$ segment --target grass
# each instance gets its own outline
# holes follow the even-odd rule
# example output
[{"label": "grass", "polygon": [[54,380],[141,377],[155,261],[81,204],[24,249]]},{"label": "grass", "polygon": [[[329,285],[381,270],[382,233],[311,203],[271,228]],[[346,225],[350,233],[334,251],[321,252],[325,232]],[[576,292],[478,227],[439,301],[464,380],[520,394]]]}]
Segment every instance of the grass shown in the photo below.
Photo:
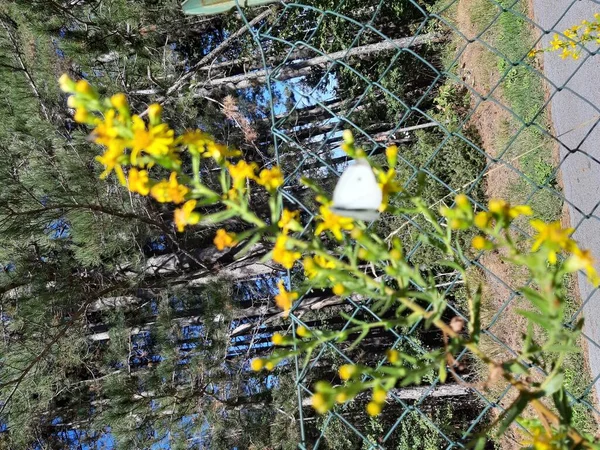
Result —
[{"label": "grass", "polygon": [[[528,16],[528,2],[521,0],[499,0],[499,4],[506,9],[502,10],[489,0],[474,0],[470,13],[470,18],[482,40],[497,51],[483,50],[479,62],[494,73],[488,87],[489,91],[496,86],[493,96],[511,111],[503,121],[495,138],[496,156],[502,156],[503,161],[509,161],[526,176],[509,182],[506,191],[511,203],[527,203],[532,207],[536,216],[547,221],[559,220],[562,213],[562,201],[559,195],[550,190],[560,191],[556,178],[555,151],[553,140],[541,130],[550,129],[550,116],[545,107],[545,96],[542,78],[534,71],[535,63],[526,56],[536,42],[532,28],[521,15]],[[565,377],[565,387],[576,397],[581,396],[591,380],[585,364],[584,352],[570,354],[564,365]],[[595,433],[598,428],[593,414],[583,403],[574,403],[573,408],[573,425],[582,432]],[[570,283],[568,292],[574,293],[567,298],[569,310],[576,311],[581,301],[575,296],[576,288],[574,278]],[[496,311],[492,302],[486,302],[490,315]],[[592,401],[592,395],[588,393],[582,400]],[[482,377],[487,368],[481,367]],[[509,275],[512,280],[519,277]]]}]

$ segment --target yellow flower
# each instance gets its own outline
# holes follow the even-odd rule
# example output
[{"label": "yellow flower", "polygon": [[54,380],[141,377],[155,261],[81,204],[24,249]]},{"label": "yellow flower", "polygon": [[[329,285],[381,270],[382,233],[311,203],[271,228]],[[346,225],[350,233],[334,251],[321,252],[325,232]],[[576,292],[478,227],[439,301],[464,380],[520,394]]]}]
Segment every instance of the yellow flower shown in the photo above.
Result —
[{"label": "yellow flower", "polygon": [[229,233],[223,229],[218,229],[213,242],[218,250],[222,251],[226,248],[236,245],[235,234],[233,233]]},{"label": "yellow flower", "polygon": [[551,49],[555,51],[559,49],[560,49],[563,44],[563,42],[560,38],[558,34],[555,34],[553,39],[550,43]]},{"label": "yellow flower", "polygon": [[395,167],[397,163],[398,147],[395,145],[393,145],[387,148],[386,149],[386,158],[388,163],[391,168]]},{"label": "yellow flower", "polygon": [[600,284],[600,278],[594,266],[595,261],[589,250],[582,250],[575,248],[573,254],[565,262],[565,269],[569,272],[574,272],[580,270],[585,270],[591,283],[596,287]]},{"label": "yellow flower", "polygon": [[561,250],[570,250],[576,247],[576,245],[570,237],[574,230],[573,228],[563,229],[558,221],[550,223],[546,223],[540,220],[535,219],[530,221],[530,225],[539,233],[536,236],[531,250],[534,252],[538,250],[542,245],[549,249],[548,259],[551,264],[555,264],[557,259],[557,251]]},{"label": "yellow flower", "polygon": [[291,269],[296,261],[301,258],[301,253],[287,250],[286,245],[287,239],[286,235],[280,235],[277,239],[273,251],[273,260],[283,266],[287,269]]},{"label": "yellow flower", "polygon": [[345,291],[346,291],[344,285],[340,283],[334,285],[332,290],[335,295],[339,296],[343,295]]},{"label": "yellow flower", "polygon": [[489,224],[490,220],[490,217],[487,212],[481,212],[477,213],[474,218],[474,223],[478,228],[483,229],[487,228]]},{"label": "yellow flower", "polygon": [[162,113],[162,106],[157,103],[153,103],[155,104],[151,104],[148,108],[148,116],[151,123],[156,123],[160,122],[160,117]]},{"label": "yellow flower", "polygon": [[324,394],[320,393],[317,393],[312,396],[311,401],[312,407],[320,414],[325,414],[329,410],[331,406],[327,400]]},{"label": "yellow flower", "polygon": [[379,208],[380,211],[384,211],[387,206],[389,201],[389,196],[395,193],[402,191],[402,187],[395,181],[396,172],[392,167],[386,172],[377,171],[378,184],[382,192],[382,202]]},{"label": "yellow flower", "polygon": [[194,212],[196,204],[196,200],[189,200],[180,208],[175,209],[174,216],[174,220],[178,230],[178,232],[183,232],[186,225],[193,225],[197,224],[201,220],[201,216],[198,212]]},{"label": "yellow flower", "polygon": [[338,241],[343,240],[342,230],[350,230],[354,227],[352,218],[342,217],[337,215],[330,211],[329,207],[324,205],[320,207],[320,214],[321,221],[318,225],[315,231],[316,237],[326,230],[330,230]]},{"label": "yellow flower", "polygon": [[211,157],[218,162],[220,162],[225,158],[229,158],[234,157],[241,156],[241,152],[238,150],[230,150],[226,145],[218,144],[211,140],[207,142],[205,146],[206,150],[202,155],[207,158]]},{"label": "yellow flower", "polygon": [[372,396],[372,400],[376,403],[381,404],[385,403],[387,397],[387,393],[384,389],[380,388],[374,388]]},{"label": "yellow flower", "polygon": [[272,343],[277,346],[281,346],[284,342],[284,336],[277,332],[272,335]]},{"label": "yellow flower", "polygon": [[177,141],[187,146],[203,147],[210,142],[214,142],[212,138],[209,134],[204,132],[200,130],[189,130],[179,137]]},{"label": "yellow flower", "polygon": [[528,55],[526,55],[530,58],[534,58],[537,54],[539,52],[535,49],[531,49],[528,53]]},{"label": "yellow flower", "polygon": [[94,96],[95,92],[91,85],[85,80],[81,79],[76,82],[75,87],[75,92],[81,94],[89,96]]},{"label": "yellow flower", "polygon": [[394,349],[390,349],[386,351],[386,356],[388,360],[391,364],[394,364],[399,361],[400,357],[400,353],[396,350]]},{"label": "yellow flower", "polygon": [[334,261],[331,261],[320,255],[318,255],[313,258],[309,257],[304,258],[303,263],[305,272],[308,278],[311,279],[315,278],[319,273],[319,269],[335,269],[336,265]]},{"label": "yellow flower", "polygon": [[242,160],[235,164],[228,164],[227,167],[234,182],[234,185],[238,187],[242,186],[246,179],[255,179],[255,172],[257,169],[256,163],[248,164],[246,161]]},{"label": "yellow flower", "polygon": [[299,224],[298,225],[299,215],[300,215],[299,211],[290,211],[284,208],[282,212],[281,218],[278,222],[278,227],[282,229],[283,233],[285,234],[291,229],[297,228]]},{"label": "yellow flower", "polygon": [[533,212],[530,206],[526,205],[517,205],[513,207],[510,207],[509,211],[509,215],[511,219],[513,219],[521,215],[529,216],[533,215]]},{"label": "yellow flower", "polygon": [[133,116],[132,120],[133,122],[132,128],[134,135],[128,144],[131,148],[131,153],[130,158],[132,164],[137,165],[137,158],[142,151],[156,157],[165,156],[169,155],[175,140],[173,130],[170,130],[167,124],[163,124],[147,127],[144,121],[138,116]]},{"label": "yellow flower", "polygon": [[128,108],[127,98],[126,98],[125,94],[121,93],[117,93],[111,97],[110,101],[113,107],[119,110],[123,110]]},{"label": "yellow flower", "polygon": [[337,393],[335,398],[337,403],[342,404],[348,401],[349,399],[349,395],[345,392],[340,392],[338,393]]},{"label": "yellow flower", "polygon": [[257,372],[263,369],[265,365],[265,361],[263,359],[259,358],[256,358],[251,361],[251,369],[256,372]]},{"label": "yellow flower", "polygon": [[[92,137],[95,143],[106,146],[113,144],[115,140],[118,140],[119,134],[115,120],[116,111],[111,108],[105,115],[103,121],[100,121],[92,133]],[[122,145],[124,146],[124,142]]]},{"label": "yellow flower", "polygon": [[177,172],[172,172],[168,181],[167,180],[163,180],[153,186],[150,191],[151,195],[158,201],[162,203],[171,202],[177,204],[182,203],[185,199],[185,195],[190,191],[187,187],[178,183],[177,178]]},{"label": "yellow flower", "polygon": [[299,337],[304,338],[311,336],[309,331],[306,327],[302,326],[300,326],[296,328],[296,333]]},{"label": "yellow flower", "polygon": [[471,242],[472,247],[476,250],[487,250],[493,248],[493,244],[483,236],[475,236],[472,240],[472,244]]},{"label": "yellow flower", "polygon": [[284,311],[284,317],[288,317],[290,311],[294,301],[298,298],[298,294],[295,292],[287,292],[285,289],[284,282],[281,280],[278,282],[279,294],[275,296],[275,302],[278,307]]},{"label": "yellow flower", "polygon": [[565,48],[560,55],[562,59],[566,59],[573,54],[572,51],[569,50]]},{"label": "yellow flower", "polygon": [[372,417],[374,417],[380,414],[382,410],[382,405],[373,401],[372,401],[368,403],[367,408],[367,413]]},{"label": "yellow flower", "polygon": [[73,119],[78,123],[85,123],[89,121],[91,117],[88,112],[83,106],[76,108],[75,115],[74,113]]},{"label": "yellow flower", "polygon": [[271,192],[274,191],[284,183],[284,179],[281,171],[278,166],[274,166],[273,168],[269,169],[264,169],[261,171],[257,182]]},{"label": "yellow flower", "polygon": [[59,79],[59,83],[60,89],[64,92],[70,93],[74,91],[75,89],[75,82],[66,74],[62,74]]},{"label": "yellow flower", "polygon": [[347,364],[340,366],[338,373],[339,375],[342,380],[346,381],[352,378],[358,371],[355,365]]},{"label": "yellow flower", "polygon": [[131,168],[129,172],[128,185],[130,191],[138,193],[145,196],[150,192],[148,172],[144,170],[139,171],[135,168]]},{"label": "yellow flower", "polygon": [[271,361],[267,361],[265,364],[265,369],[269,371],[271,371],[275,368],[275,364]]},{"label": "yellow flower", "polygon": [[124,157],[124,148],[121,142],[117,140],[110,143],[104,154],[95,158],[96,160],[105,166],[105,169],[100,176],[101,180],[105,178],[114,170],[121,184],[126,186],[126,179],[120,164]]}]

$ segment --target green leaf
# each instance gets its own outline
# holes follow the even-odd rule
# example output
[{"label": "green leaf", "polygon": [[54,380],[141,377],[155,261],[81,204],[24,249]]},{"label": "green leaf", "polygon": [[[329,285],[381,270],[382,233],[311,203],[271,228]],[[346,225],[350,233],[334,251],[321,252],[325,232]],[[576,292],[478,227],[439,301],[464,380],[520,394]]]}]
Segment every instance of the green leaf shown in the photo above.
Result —
[{"label": "green leaf", "polygon": [[475,294],[475,295],[469,297],[469,312],[470,316],[469,323],[469,331],[472,341],[478,344],[481,331],[481,317],[480,319],[481,305],[482,289],[481,285],[479,285]]},{"label": "green leaf", "polygon": [[526,287],[524,287],[519,290],[536,308],[538,308],[541,313],[552,314],[552,307],[548,299],[544,297],[538,292],[533,289]]},{"label": "green leaf", "polygon": [[440,361],[439,372],[439,376],[441,383],[445,383],[445,382],[447,378],[447,371],[445,358]]},{"label": "green leaf", "polygon": [[551,395],[558,391],[563,387],[564,379],[564,374],[561,372],[556,375],[550,378],[546,378],[546,380],[542,383],[541,388],[545,391],[546,395]]},{"label": "green leaf", "polygon": [[539,325],[545,329],[549,330],[554,328],[554,324],[551,318],[535,313],[531,311],[521,310],[516,310],[517,313],[530,320],[530,321]]},{"label": "green leaf", "polygon": [[559,413],[560,417],[560,423],[568,426],[571,422],[572,416],[572,409],[569,402],[564,386],[562,386],[559,390],[552,395],[555,405]]},{"label": "green leaf", "polygon": [[522,393],[502,415],[502,421],[499,427],[497,434],[500,437],[506,430],[517,418],[526,407],[529,402],[529,398]]}]

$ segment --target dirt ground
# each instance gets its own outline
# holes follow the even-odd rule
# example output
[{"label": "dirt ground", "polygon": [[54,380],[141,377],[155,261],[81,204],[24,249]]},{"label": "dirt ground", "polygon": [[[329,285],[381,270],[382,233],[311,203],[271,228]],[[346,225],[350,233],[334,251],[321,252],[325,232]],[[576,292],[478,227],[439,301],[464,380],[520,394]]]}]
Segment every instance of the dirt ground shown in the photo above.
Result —
[{"label": "dirt ground", "polygon": [[[480,43],[461,40],[457,48],[461,52],[459,75],[470,90],[472,99],[471,107],[475,109],[470,122],[478,130],[482,143],[482,147],[491,158],[497,157],[502,150],[498,137],[503,134],[510,119],[509,114],[493,100],[502,102],[501,93],[497,90],[490,92],[492,86],[496,84],[499,74],[488,50]],[[482,271],[484,289],[482,311],[482,323],[484,327],[491,325],[490,331],[509,347],[516,350],[521,347],[522,339],[521,334],[526,328],[526,320],[513,310],[523,307],[519,297],[512,298],[514,289],[518,283],[523,281],[522,274],[516,273],[514,268],[505,263],[497,253],[484,255],[480,262],[488,270]],[[518,175],[500,161],[491,166],[486,177],[485,190],[487,198],[510,198],[509,186],[518,180]],[[472,7],[479,0],[459,0],[455,18],[456,26],[469,39],[474,39],[479,32],[472,20]],[[523,438],[517,430],[508,430],[499,443],[503,450],[520,449]],[[489,354],[498,359],[510,358],[510,355],[502,345],[490,338],[484,338],[481,343]],[[505,389],[503,385],[491,385],[488,391],[488,399],[495,401],[494,397]],[[516,396],[509,393],[499,403],[504,407],[508,406]],[[501,308],[505,308],[500,315],[496,317]],[[510,161],[514,166],[517,161]]]}]

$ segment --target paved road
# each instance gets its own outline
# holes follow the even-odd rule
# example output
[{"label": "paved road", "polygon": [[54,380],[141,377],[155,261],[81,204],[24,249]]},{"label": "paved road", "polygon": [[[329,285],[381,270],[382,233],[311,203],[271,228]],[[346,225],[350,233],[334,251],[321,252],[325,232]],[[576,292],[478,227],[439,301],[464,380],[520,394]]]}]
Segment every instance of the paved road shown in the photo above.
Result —
[{"label": "paved road", "polygon": [[[561,166],[565,198],[572,203],[569,207],[571,225],[578,228],[574,236],[584,247],[590,248],[596,257],[600,259],[600,64],[600,55],[595,55],[584,61],[562,60],[556,53],[545,53],[544,71],[550,82],[551,102],[551,109],[555,130],[563,144],[560,150],[560,155],[563,161]],[[593,14],[600,11],[600,0],[533,0],[535,21],[544,29],[562,31],[586,19],[593,20]],[[580,275],[579,279],[580,293],[584,303],[583,312],[585,319],[584,333],[588,339],[589,359],[592,375],[596,380],[596,395],[600,406],[600,291],[594,291],[590,284]],[[552,34],[544,36],[544,46],[548,47]],[[572,152],[579,149],[583,152]]]}]

